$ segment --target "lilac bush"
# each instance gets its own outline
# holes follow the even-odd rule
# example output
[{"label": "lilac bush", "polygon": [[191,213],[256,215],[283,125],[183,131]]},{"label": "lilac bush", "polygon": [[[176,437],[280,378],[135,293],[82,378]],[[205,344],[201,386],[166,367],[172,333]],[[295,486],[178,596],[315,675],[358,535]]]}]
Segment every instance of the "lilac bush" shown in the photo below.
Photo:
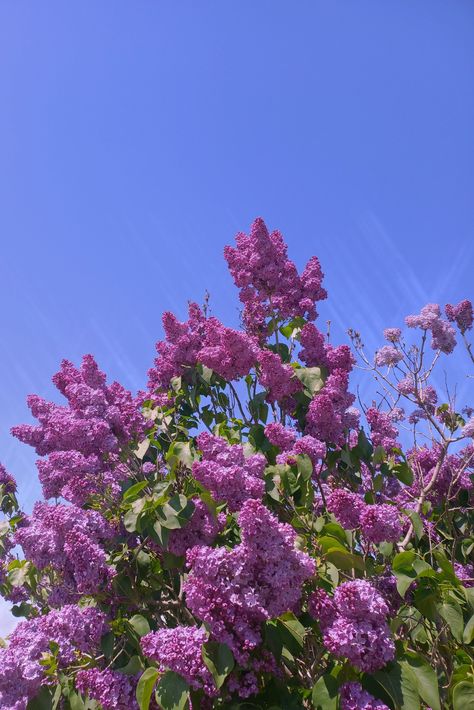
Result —
[{"label": "lilac bush", "polygon": [[[91,354],[77,367],[65,360],[53,380],[65,402],[59,405],[32,394],[27,402],[38,424],[14,426],[12,434],[35,449],[43,497],[28,516],[19,506],[15,480],[1,464],[0,591],[21,620],[0,651],[0,706],[6,710],[161,708],[165,710],[231,709],[400,710],[465,710],[473,705],[474,659],[474,535],[473,530],[474,408],[436,385],[443,359],[462,347],[471,370],[474,360],[470,337],[474,321],[472,303],[424,305],[418,314],[385,329],[377,352],[367,354],[360,334],[349,330],[352,346],[331,343],[317,326],[317,303],[327,298],[320,262],[313,256],[301,274],[289,258],[283,236],[259,219],[224,252],[242,304],[242,328],[230,328],[193,302],[183,323],[170,312],[163,315],[164,339],[156,344],[157,356],[149,372],[147,390],[134,396],[117,383],[109,384]],[[366,406],[357,400],[349,381],[355,367],[376,380],[379,399]]]}]

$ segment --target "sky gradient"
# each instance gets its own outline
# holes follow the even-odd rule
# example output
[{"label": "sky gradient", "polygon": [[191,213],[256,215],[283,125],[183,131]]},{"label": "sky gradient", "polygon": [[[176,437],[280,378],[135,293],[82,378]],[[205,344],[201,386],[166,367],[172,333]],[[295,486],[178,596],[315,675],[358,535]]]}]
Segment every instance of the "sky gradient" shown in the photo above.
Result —
[{"label": "sky gradient", "polygon": [[291,256],[301,267],[313,253],[321,259],[330,297],[320,308],[322,320],[331,319],[335,343],[345,339],[348,326],[361,330],[370,349],[380,344],[383,327],[400,325],[404,314],[417,312],[427,302],[455,302],[473,296],[474,6],[471,0],[300,0],[296,3],[279,0],[175,0],[3,1],[0,5],[0,324],[0,459],[19,480],[21,501],[28,510],[39,493],[33,452],[10,437],[9,426],[30,420],[24,398],[31,392],[55,397],[50,380],[63,357],[76,361],[91,351],[108,375],[134,390],[143,387],[161,330],[160,313],[169,309],[184,317],[188,298],[201,302],[207,287],[214,314],[236,325],[238,301],[222,255],[223,248],[258,215],[285,234]]}]

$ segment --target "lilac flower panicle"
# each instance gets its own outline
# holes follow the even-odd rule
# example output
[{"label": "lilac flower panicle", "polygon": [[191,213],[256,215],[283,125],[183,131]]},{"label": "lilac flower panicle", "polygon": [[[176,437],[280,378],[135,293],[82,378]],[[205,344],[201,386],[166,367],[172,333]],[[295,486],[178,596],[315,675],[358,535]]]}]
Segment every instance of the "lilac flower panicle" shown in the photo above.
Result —
[{"label": "lilac flower panicle", "polygon": [[209,318],[204,325],[205,338],[203,346],[196,355],[198,360],[228,381],[236,380],[248,374],[257,360],[258,346],[256,338],[239,331],[224,327],[216,318]]},{"label": "lilac flower panicle", "polygon": [[341,489],[336,489],[327,496],[327,508],[329,512],[333,513],[337,520],[344,528],[351,529],[357,528],[360,523],[360,517],[365,505],[363,499],[357,494]]},{"label": "lilac flower panicle", "polygon": [[8,472],[4,466],[0,462],[0,484],[3,488],[4,493],[15,493],[17,489],[16,481],[12,475]]},{"label": "lilac flower panicle", "polygon": [[471,329],[474,321],[474,313],[471,301],[466,299],[456,305],[448,304],[445,307],[445,312],[449,321],[456,323],[461,333],[464,334],[467,330]]},{"label": "lilac flower panicle", "polygon": [[203,452],[201,461],[193,462],[193,476],[207,488],[218,502],[227,502],[230,511],[239,510],[243,502],[251,498],[261,499],[263,495],[265,486],[263,476],[266,460],[262,454],[256,454],[246,458],[242,446],[238,445],[229,445],[225,439],[211,435],[206,432],[198,436],[198,446]]},{"label": "lilac flower panicle", "polygon": [[375,358],[375,362],[376,366],[380,367],[387,366],[394,366],[403,359],[403,354],[396,348],[390,345],[385,345],[376,352]]},{"label": "lilac flower panicle", "polygon": [[443,320],[441,316],[441,311],[438,304],[428,304],[421,309],[420,315],[411,315],[406,317],[405,321],[408,327],[431,331],[432,337],[432,342],[431,344],[433,349],[438,349],[447,354],[452,352],[456,344],[455,331],[449,322]]},{"label": "lilac flower panicle", "polygon": [[142,652],[149,658],[159,663],[159,669],[164,670],[169,669],[179,674],[187,681],[190,686],[196,690],[202,688],[208,696],[216,695],[216,688],[211,674],[202,658],[202,645],[207,641],[207,634],[204,628],[179,626],[175,628],[163,629],[149,633],[141,638]]},{"label": "lilac flower panicle", "polygon": [[384,338],[388,341],[394,343],[399,342],[401,337],[401,329],[397,328],[388,328],[383,331]]},{"label": "lilac flower panicle", "polygon": [[265,426],[265,436],[269,439],[270,443],[279,448],[283,451],[290,450],[295,442],[297,434],[293,428],[285,427],[279,423],[271,423]]},{"label": "lilac flower panicle", "polygon": [[138,710],[138,703],[136,699],[136,691],[137,681],[135,677],[125,675],[119,672],[108,669],[102,670],[98,668],[91,668],[93,669],[79,671],[76,677],[76,688],[85,695],[87,693],[90,698],[99,702],[102,710]]},{"label": "lilac flower panicle", "polygon": [[376,504],[365,506],[360,516],[360,524],[363,535],[370,542],[377,544],[384,542],[396,542],[400,539],[402,532],[402,526],[399,513],[396,507],[388,504]]},{"label": "lilac flower panicle", "polygon": [[50,641],[59,645],[58,662],[60,668],[65,668],[75,661],[77,651],[84,653],[94,654],[98,649],[101,637],[106,630],[105,614],[93,607],[82,608],[72,605],[65,605],[59,610],[54,610],[45,615],[20,622],[10,636],[9,646],[0,650],[0,706],[5,709],[24,710],[29,700],[37,694],[42,684],[48,681],[39,662],[43,654],[50,652]]},{"label": "lilac flower panicle", "polygon": [[362,688],[359,682],[348,682],[341,687],[340,694],[340,706],[341,710],[389,710],[388,706],[381,701],[375,698]]}]

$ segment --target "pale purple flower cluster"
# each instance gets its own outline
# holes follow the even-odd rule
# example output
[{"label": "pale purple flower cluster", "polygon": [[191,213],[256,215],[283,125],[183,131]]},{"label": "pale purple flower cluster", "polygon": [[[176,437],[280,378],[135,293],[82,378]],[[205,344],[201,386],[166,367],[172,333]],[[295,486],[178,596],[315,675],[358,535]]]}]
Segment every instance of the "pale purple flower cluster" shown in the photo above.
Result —
[{"label": "pale purple flower cluster", "polygon": [[474,313],[472,303],[466,299],[456,305],[448,304],[445,307],[445,312],[448,320],[456,323],[461,333],[464,334],[467,330],[471,329],[474,321]]},{"label": "pale purple flower cluster", "polygon": [[261,454],[255,454],[246,458],[242,445],[229,445],[225,439],[203,432],[197,439],[198,447],[202,452],[202,460],[194,462],[192,470],[194,478],[202,483],[211,493],[217,502],[226,502],[230,511],[238,511],[245,501],[252,498],[261,499],[264,492],[264,484],[263,475],[266,464],[266,458]]},{"label": "pale purple flower cluster", "polygon": [[322,285],[323,274],[318,260],[315,256],[309,261],[300,277],[293,262],[288,259],[286,245],[281,234],[277,231],[269,233],[262,218],[257,218],[252,225],[250,235],[240,233],[236,235],[236,247],[225,246],[224,254],[236,286],[240,289],[240,299],[244,306],[243,318],[247,329],[251,332],[264,334],[266,330],[266,320],[276,314],[283,319],[299,316],[308,316],[311,320],[316,317],[314,302],[327,298],[327,294]]},{"label": "pale purple flower cluster", "polygon": [[212,677],[202,658],[202,644],[206,642],[207,636],[205,629],[192,626],[179,626],[175,628],[163,629],[149,633],[141,638],[141,645],[144,655],[157,662],[160,670],[171,670],[182,676],[193,689],[203,689],[207,696],[215,695],[217,690]]},{"label": "pale purple flower cluster", "polygon": [[315,395],[309,405],[306,420],[305,432],[322,441],[335,444],[342,443],[344,430],[351,428],[357,424],[357,411],[350,409],[355,399],[354,395],[348,392],[348,371],[343,369],[335,369],[330,374],[323,389]]},{"label": "pale purple flower cluster", "polygon": [[399,342],[401,337],[401,329],[399,328],[388,328],[383,331],[384,338],[388,341],[394,343]]},{"label": "pale purple flower cluster", "polygon": [[353,580],[342,584],[336,589],[333,600],[320,588],[310,599],[309,612],[319,620],[325,647],[337,657],[346,657],[358,670],[370,672],[383,667],[386,663],[394,658],[395,648],[386,619],[388,607],[385,601],[372,584],[364,580]]},{"label": "pale purple flower cluster", "polygon": [[398,432],[390,416],[374,407],[370,407],[366,412],[366,418],[370,427],[371,435],[371,439],[374,446],[383,446],[389,453],[392,449],[401,446],[397,440]]},{"label": "pale purple flower cluster", "polygon": [[309,367],[318,366],[327,368],[330,373],[336,370],[345,370],[347,373],[351,371],[355,361],[350,349],[347,345],[332,346],[331,344],[325,342],[323,334],[317,328],[314,323],[307,323],[302,329],[299,336],[300,343],[302,348],[299,354],[300,359]]},{"label": "pale purple flower cluster", "polygon": [[198,361],[213,370],[219,375],[228,381],[236,380],[248,374],[256,362],[258,353],[258,344],[256,338],[245,333],[223,326],[217,318],[210,318],[204,323],[205,339],[204,345],[199,351],[197,357]]},{"label": "pale purple flower cluster", "polygon": [[340,694],[340,706],[341,710],[389,710],[388,706],[381,701],[375,698],[361,687],[359,682],[348,682],[341,687]]},{"label": "pale purple flower cluster", "polygon": [[185,586],[187,604],[194,615],[208,626],[214,638],[229,645],[237,660],[244,663],[248,660],[248,652],[261,643],[261,622],[276,617],[286,611],[295,610],[300,602],[302,583],[314,574],[314,562],[309,556],[295,548],[296,533],[290,525],[280,523],[263,504],[255,500],[248,500],[242,507],[239,515],[242,543],[232,549],[220,548],[213,549],[202,547],[194,548],[188,552],[188,560],[191,570]]},{"label": "pale purple flower cluster", "polygon": [[12,428],[12,434],[22,441],[34,447],[39,455],[49,455],[47,459],[38,462],[39,475],[45,497],[61,497],[81,505],[91,493],[101,492],[108,486],[113,486],[126,477],[123,468],[117,465],[119,452],[135,438],[143,434],[146,423],[139,410],[138,401],[117,382],[107,387],[105,374],[100,371],[93,357],[86,354],[79,369],[66,360],[62,362],[60,371],[53,377],[53,382],[68,401],[67,407],[47,401],[36,395],[28,396],[28,404],[34,417],[38,419],[38,425],[21,425]]},{"label": "pale purple flower cluster", "polygon": [[373,505],[366,505],[363,509],[360,515],[360,524],[362,532],[367,541],[376,544],[383,542],[396,542],[400,539],[402,532],[402,526],[398,509],[394,506],[387,504],[377,504]]},{"label": "pale purple flower cluster", "polygon": [[93,668],[86,670],[82,670],[77,673],[76,680],[76,688],[85,695],[87,693],[90,698],[97,701],[103,710],[138,710],[138,703],[136,699],[136,689],[137,681],[134,676],[128,676],[116,671],[108,669],[102,670],[98,668]]},{"label": "pale purple flower cluster", "polygon": [[4,466],[0,462],[0,486],[3,486],[3,493],[6,494],[11,493],[15,493],[17,489],[16,482],[13,476],[8,472]]},{"label": "pale purple flower cluster", "polygon": [[286,427],[279,423],[276,422],[268,424],[265,428],[265,435],[271,443],[282,451],[290,450],[294,445],[297,435],[295,430],[291,427]]},{"label": "pale purple flower cluster", "polygon": [[310,457],[314,468],[317,464],[317,463],[323,460],[326,454],[326,444],[309,435],[305,435],[295,440],[292,448],[277,455],[277,464],[284,464],[289,463],[291,466],[295,461],[295,457],[300,454],[304,454]]},{"label": "pale purple flower cluster", "polygon": [[362,498],[357,494],[341,488],[335,488],[327,497],[327,508],[329,512],[333,513],[340,524],[347,529],[353,529],[358,527],[360,522],[360,516],[365,504]]},{"label": "pale purple flower cluster", "polygon": [[152,368],[148,372],[149,379],[148,386],[149,391],[153,393],[157,390],[167,390],[173,378],[185,374],[187,369],[196,365],[198,353],[203,344],[205,317],[198,305],[190,302],[188,312],[188,321],[180,322],[172,312],[164,312],[162,319],[165,336],[165,340],[156,343],[157,357]]},{"label": "pale purple flower cluster", "polygon": [[94,593],[107,586],[113,574],[113,569],[107,565],[105,551],[101,544],[113,536],[113,530],[101,515],[96,511],[86,510],[70,505],[50,505],[44,502],[36,502],[31,516],[27,516],[15,536],[15,543],[21,545],[27,559],[31,560],[40,571],[50,566],[61,576],[57,596],[63,604],[65,600],[76,600],[80,595]]},{"label": "pale purple flower cluster", "polygon": [[462,428],[461,432],[464,437],[474,438],[474,417],[471,417]]},{"label": "pale purple flower cluster", "polygon": [[474,587],[474,564],[469,564],[463,565],[455,561],[454,566],[454,570],[457,577],[463,584],[467,588]]},{"label": "pale purple flower cluster", "polygon": [[0,705],[5,710],[24,710],[29,700],[36,695],[41,685],[48,681],[39,662],[43,654],[50,652],[49,643],[54,642],[59,645],[58,664],[61,669],[76,661],[76,651],[93,654],[97,651],[101,637],[106,630],[106,622],[105,615],[97,609],[92,607],[81,608],[73,605],[67,605],[58,610],[53,610],[46,615],[30,619],[19,623],[11,635],[8,647],[0,649]]},{"label": "pale purple flower cluster", "polygon": [[375,365],[378,367],[389,366],[394,366],[404,358],[402,352],[395,347],[390,345],[385,345],[378,350],[375,355]]},{"label": "pale purple flower cluster", "polygon": [[302,389],[300,381],[295,377],[293,368],[289,365],[284,364],[279,355],[269,350],[260,350],[258,358],[259,367],[260,371],[259,376],[259,382],[267,391],[267,399],[271,402],[277,402],[284,405],[288,408],[288,399],[298,391]]},{"label": "pale purple flower cluster", "polygon": [[[471,495],[474,488],[471,477],[474,469],[474,446],[470,444],[457,453],[446,456],[437,475],[435,483],[431,488],[426,497],[435,505],[441,504],[449,493],[451,498],[456,497],[461,489],[467,490]],[[398,502],[405,505],[418,496],[420,491],[420,486],[430,483],[441,454],[439,445],[434,445],[431,449],[425,446],[413,449],[407,453],[412,469],[419,474],[413,483],[410,487],[403,489],[398,497]]]},{"label": "pale purple flower cluster", "polygon": [[421,309],[420,314],[408,316],[404,319],[409,328],[418,328],[431,331],[432,337],[432,348],[436,350],[438,349],[447,354],[452,352],[456,344],[455,331],[448,321],[442,320],[440,308],[438,304],[427,304]]},{"label": "pale purple flower cluster", "polygon": [[194,499],[195,508],[191,517],[187,524],[182,528],[170,531],[168,547],[171,553],[178,556],[185,555],[187,550],[197,545],[211,545],[219,532],[220,527],[219,520],[215,518],[205,503],[199,499]]}]

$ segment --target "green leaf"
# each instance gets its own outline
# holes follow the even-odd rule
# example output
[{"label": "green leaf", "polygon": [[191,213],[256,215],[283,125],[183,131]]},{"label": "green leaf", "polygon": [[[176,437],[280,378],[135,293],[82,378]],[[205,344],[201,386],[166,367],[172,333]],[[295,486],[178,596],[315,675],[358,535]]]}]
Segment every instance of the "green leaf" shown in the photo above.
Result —
[{"label": "green leaf", "polygon": [[144,670],[143,663],[141,659],[138,655],[134,655],[130,657],[128,662],[125,666],[118,669],[119,672],[125,675],[136,675]]},{"label": "green leaf", "polygon": [[232,670],[234,666],[234,659],[231,651],[227,645],[222,643],[207,641],[202,647],[202,656],[205,664],[211,673],[213,677],[216,687],[220,690],[226,678]]},{"label": "green leaf", "polygon": [[137,458],[141,460],[142,460],[148,450],[148,449],[150,445],[150,440],[147,438],[141,442],[135,450],[134,452]]},{"label": "green leaf", "polygon": [[466,644],[470,644],[474,639],[474,615],[472,615],[467,624],[464,630],[463,635],[463,642]]},{"label": "green leaf", "polygon": [[455,686],[453,692],[453,710],[472,710],[474,707],[474,684],[467,681],[463,681]]},{"label": "green leaf", "polygon": [[141,615],[137,614],[127,621],[132,627],[137,634],[137,635],[141,637],[150,632],[150,627],[148,622],[146,618]]},{"label": "green leaf", "polygon": [[159,673],[157,669],[151,667],[146,669],[139,679],[136,691],[136,697],[140,710],[148,710],[154,686],[155,686]]},{"label": "green leaf", "polygon": [[392,563],[392,570],[397,579],[397,589],[402,598],[414,580],[417,576],[417,574],[413,567],[413,563],[417,557],[415,553],[411,551],[406,551],[396,554]]},{"label": "green leaf", "polygon": [[313,470],[313,466],[310,457],[304,454],[300,454],[296,457],[297,467],[298,471],[303,479],[303,480],[307,480],[311,479],[312,474]]},{"label": "green leaf", "polygon": [[463,615],[460,607],[454,600],[450,600],[443,603],[438,606],[438,611],[440,615],[447,623],[454,637],[458,641],[462,643],[464,627]]},{"label": "green leaf", "polygon": [[124,492],[123,497],[123,502],[129,502],[136,498],[139,492],[141,492],[145,487],[149,485],[149,481],[139,481],[131,486]]},{"label": "green leaf", "polygon": [[325,557],[328,561],[335,565],[340,570],[346,570],[357,569],[364,572],[365,567],[363,558],[355,554],[350,553],[346,550],[334,549],[333,550],[329,550]]},{"label": "green leaf", "polygon": [[403,512],[407,514],[411,521],[415,535],[417,541],[423,537],[424,533],[424,528],[423,523],[419,514],[413,510],[407,509],[403,509]]},{"label": "green leaf", "polygon": [[311,397],[322,389],[324,385],[324,380],[321,368],[317,367],[308,367],[310,368],[301,367],[295,369],[294,374],[302,383],[306,391],[307,390]]},{"label": "green leaf", "polygon": [[425,703],[433,710],[441,710],[438,681],[437,676],[435,671],[421,655],[410,652],[406,654],[406,663],[411,671],[413,683],[419,694]]},{"label": "green leaf", "polygon": [[52,698],[50,690],[47,686],[42,686],[36,696],[29,701],[26,707],[26,710],[52,710]]},{"label": "green leaf", "polygon": [[171,671],[167,671],[160,680],[155,692],[155,696],[157,701],[163,710],[184,710],[188,699],[189,687],[185,680],[181,676],[176,673]]},{"label": "green leaf", "polygon": [[337,710],[338,692],[338,684],[336,679],[328,674],[319,678],[312,690],[312,702],[315,710]]},{"label": "green leaf", "polygon": [[393,467],[392,471],[399,480],[406,485],[411,485],[413,482],[413,473],[411,469],[406,462],[400,462]]},{"label": "green leaf", "polygon": [[412,672],[408,665],[397,662],[389,664],[386,669],[373,673],[373,677],[382,687],[392,699],[396,710],[419,710],[420,706],[417,689],[414,686],[412,678]]}]

